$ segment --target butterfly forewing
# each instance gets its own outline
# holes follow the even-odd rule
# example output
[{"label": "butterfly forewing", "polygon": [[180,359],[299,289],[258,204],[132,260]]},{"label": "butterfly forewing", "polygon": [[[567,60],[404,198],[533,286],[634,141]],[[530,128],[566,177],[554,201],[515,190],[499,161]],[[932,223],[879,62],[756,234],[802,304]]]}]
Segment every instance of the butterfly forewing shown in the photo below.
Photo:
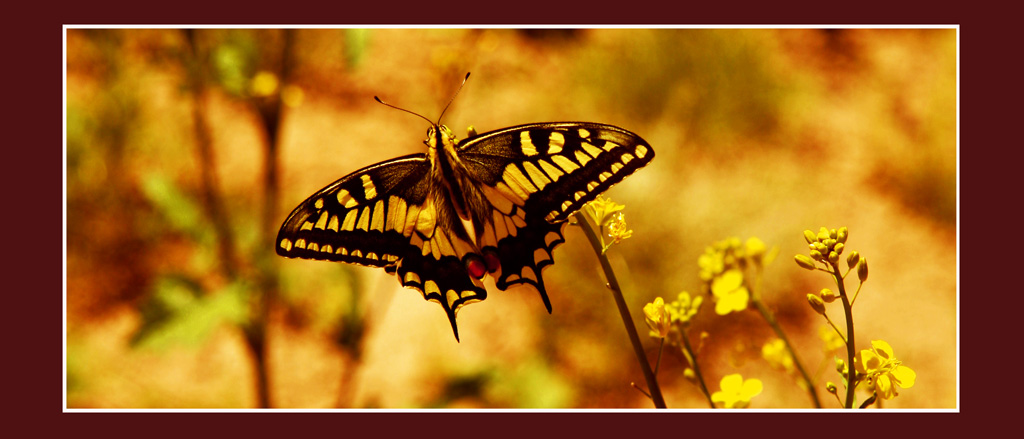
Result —
[{"label": "butterfly forewing", "polygon": [[523,208],[529,217],[539,216],[552,223],[564,221],[574,212],[603,192],[652,160],[655,154],[647,142],[635,134],[611,125],[577,122],[564,122],[523,125],[483,134],[466,140],[461,145],[460,157],[473,177],[485,185],[491,186],[515,204]]},{"label": "butterfly forewing", "polygon": [[280,229],[277,240],[277,253],[281,256],[336,261],[379,267],[394,265],[409,247],[409,241],[419,219],[419,213],[427,198],[429,165],[422,153],[395,159],[365,168],[343,177],[310,197],[294,210]]}]

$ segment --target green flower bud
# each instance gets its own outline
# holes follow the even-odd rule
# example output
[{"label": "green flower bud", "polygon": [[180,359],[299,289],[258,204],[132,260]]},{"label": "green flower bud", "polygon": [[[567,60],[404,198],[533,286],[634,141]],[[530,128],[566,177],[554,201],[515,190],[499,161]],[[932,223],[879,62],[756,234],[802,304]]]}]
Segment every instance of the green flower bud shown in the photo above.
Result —
[{"label": "green flower bud", "polygon": [[866,258],[861,258],[858,267],[858,277],[861,283],[863,283],[867,279],[868,275],[868,267]]},{"label": "green flower bud", "polygon": [[835,239],[837,238],[838,234],[837,230],[835,229],[831,229],[830,228],[829,233],[830,238]]},{"label": "green flower bud", "polygon": [[845,247],[843,243],[839,242],[840,243],[836,243],[833,249],[837,254],[841,255]]},{"label": "green flower bud", "polygon": [[837,371],[841,374],[845,373],[846,371],[846,364],[844,360],[836,357],[835,362],[835,367]]},{"label": "green flower bud", "polygon": [[831,382],[827,382],[826,385],[826,389],[828,393],[835,394],[837,393],[837,385]]},{"label": "green flower bud", "polygon": [[816,268],[813,260],[809,257],[805,255],[800,254],[795,256],[795,260],[797,264],[801,267],[809,270],[813,270]]},{"label": "green flower bud", "polygon": [[841,243],[845,243],[847,241],[848,237],[848,228],[844,226],[839,229],[836,237],[837,241]]},{"label": "green flower bud", "polygon": [[823,301],[829,303],[833,302],[837,297],[833,291],[827,288],[821,290],[820,294]]},{"label": "green flower bud", "polygon": [[860,260],[860,254],[856,251],[852,251],[847,258],[848,268],[852,269],[853,267],[857,265]]},{"label": "green flower bud", "polygon": [[829,253],[828,257],[828,261],[833,264],[834,264],[838,263],[839,257],[838,253],[834,251],[833,251]]},{"label": "green flower bud", "polygon": [[821,252],[820,252],[816,250],[813,250],[809,252],[810,257],[815,260],[818,261],[825,261],[824,257]]},{"label": "green flower bud", "polygon": [[817,240],[816,235],[810,230],[806,230],[802,233],[804,233],[805,240],[810,244],[814,244]]},{"label": "green flower bud", "polygon": [[816,295],[812,294],[807,294],[807,299],[810,305],[814,311],[821,315],[825,315],[825,310],[824,303],[820,297]]}]

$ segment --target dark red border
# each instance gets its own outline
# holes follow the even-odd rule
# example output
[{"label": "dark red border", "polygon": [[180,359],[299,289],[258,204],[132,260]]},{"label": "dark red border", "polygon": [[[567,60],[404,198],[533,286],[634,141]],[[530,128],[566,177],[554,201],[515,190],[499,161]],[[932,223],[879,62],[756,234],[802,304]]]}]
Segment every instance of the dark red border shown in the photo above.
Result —
[{"label": "dark red border", "polygon": [[[80,434],[91,431],[107,435],[229,433],[305,436],[311,433],[421,434],[432,431],[442,435],[570,433],[612,437],[630,435],[724,433],[730,436],[774,432],[802,436],[841,433],[958,433],[975,424],[998,428],[999,418],[985,415],[1008,405],[999,401],[1015,394],[1001,382],[977,379],[1003,373],[1007,364],[997,359],[1008,350],[998,349],[986,339],[1007,339],[1016,334],[995,326],[1006,320],[990,314],[980,300],[1006,300],[997,292],[1019,290],[1010,276],[1000,276],[998,260],[1015,261],[1015,233],[1019,228],[1014,212],[1019,184],[1013,177],[1020,137],[1010,130],[1018,125],[1019,109],[1003,110],[1000,104],[1012,98],[1005,92],[1017,87],[1019,70],[1012,67],[1015,27],[1010,23],[987,23],[976,15],[947,9],[934,3],[861,2],[847,3],[800,2],[783,7],[775,2],[752,3],[626,2],[580,5],[535,2],[495,5],[479,2],[406,2],[368,7],[346,2],[306,2],[221,4],[188,0],[170,3],[104,2],[17,6],[8,9],[12,32],[5,39],[8,101],[7,129],[15,138],[7,142],[4,178],[8,253],[17,265],[7,265],[8,321],[6,363],[14,368],[6,375],[15,390],[7,394],[13,410],[28,414],[14,419],[35,432]],[[61,317],[62,266],[61,217],[62,165],[61,24],[303,23],[423,24],[463,22],[497,24],[554,23],[664,23],[672,21],[699,24],[737,23],[816,24],[961,24],[961,117],[961,286],[970,293],[961,296],[961,414],[842,415],[838,414],[650,414],[624,413],[544,414],[277,414],[267,415],[61,414]],[[994,241],[1001,243],[1000,249],[988,248]]]}]

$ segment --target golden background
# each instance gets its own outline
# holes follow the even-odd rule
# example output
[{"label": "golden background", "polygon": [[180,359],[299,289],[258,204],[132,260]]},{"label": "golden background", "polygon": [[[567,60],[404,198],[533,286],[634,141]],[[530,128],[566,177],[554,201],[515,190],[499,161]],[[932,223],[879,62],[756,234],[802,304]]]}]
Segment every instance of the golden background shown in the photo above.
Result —
[{"label": "golden background", "polygon": [[[696,260],[708,245],[729,237],[759,237],[780,255],[765,271],[761,292],[817,382],[824,408],[840,406],[823,389],[825,381],[841,382],[817,334],[824,321],[807,306],[805,295],[833,285],[825,274],[801,270],[791,258],[807,251],[803,229],[850,227],[848,246],[870,259],[871,272],[854,309],[858,350],[877,338],[891,343],[898,358],[917,373],[917,382],[884,408],[957,408],[957,376],[957,38],[956,29],[531,29],[68,29],[66,33],[67,318],[67,408],[652,408],[650,400],[629,385],[644,381],[595,257],[580,230],[571,226],[544,277],[554,310],[549,316],[536,293],[526,287],[497,292],[459,312],[460,343],[456,343],[443,311],[380,269],[276,257],[273,239],[287,214],[309,195],[349,172],[399,155],[422,152],[427,122],[375,103],[373,95],[434,120],[468,71],[473,74],[442,120],[462,138],[469,124],[484,132],[522,123],[571,120],[612,123],[643,136],[657,153],[653,162],[605,194],[624,206],[632,237],[609,251],[651,362],[657,357],[658,341],[647,336],[641,308],[655,298],[701,291]],[[759,354],[773,332],[753,310],[717,317],[708,297],[690,333],[707,332],[699,361],[712,392],[721,377],[735,372],[764,381],[765,391],[753,399],[751,408],[809,408],[810,401],[793,376],[771,368]],[[669,408],[707,408],[699,390],[682,376],[687,363],[677,349],[666,347],[658,376]],[[828,314],[843,328],[842,309],[833,303]]]}]

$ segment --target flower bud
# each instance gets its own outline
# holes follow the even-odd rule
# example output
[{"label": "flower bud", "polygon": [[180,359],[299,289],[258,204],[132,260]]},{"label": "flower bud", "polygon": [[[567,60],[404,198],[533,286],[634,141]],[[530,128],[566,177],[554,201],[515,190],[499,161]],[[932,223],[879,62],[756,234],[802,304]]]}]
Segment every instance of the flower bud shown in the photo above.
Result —
[{"label": "flower bud", "polygon": [[851,269],[857,265],[860,260],[860,256],[859,252],[855,251],[852,251],[849,255],[847,259],[848,267],[849,268]]},{"label": "flower bud", "polygon": [[821,315],[825,315],[825,310],[824,303],[820,297],[816,295],[812,294],[807,294],[807,299],[810,305],[814,311]]},{"label": "flower bud", "polygon": [[823,261],[825,260],[823,255],[822,254],[822,253],[817,250],[811,250],[809,253],[810,257],[814,260],[819,261]]},{"label": "flower bud", "polygon": [[696,376],[694,370],[691,368],[687,367],[684,371],[684,377],[689,381],[696,383]]},{"label": "flower bud", "polygon": [[838,263],[839,257],[838,253],[834,251],[833,251],[829,253],[828,260],[830,263],[834,264]]},{"label": "flower bud", "polygon": [[795,260],[797,264],[801,267],[809,270],[813,270],[816,268],[813,260],[809,257],[805,255],[800,254],[795,256]]},{"label": "flower bud", "polygon": [[830,229],[829,232],[830,238],[835,239],[836,239],[838,235],[838,231],[835,229]]},{"label": "flower bud", "polygon": [[844,360],[836,357],[835,362],[835,368],[840,374],[844,374],[846,371],[846,364]]},{"label": "flower bud", "polygon": [[830,238],[830,236],[829,232],[826,228],[822,227],[816,237],[818,241],[823,241]]},{"label": "flower bud", "polygon": [[861,258],[858,267],[858,277],[861,283],[863,283],[867,279],[868,275],[868,267],[866,258]]},{"label": "flower bud", "polygon": [[810,244],[812,244],[817,241],[816,235],[810,230],[806,230],[802,233],[804,233],[805,240]]},{"label": "flower bud", "polygon": [[829,303],[833,302],[837,297],[833,291],[827,288],[823,288],[820,293],[821,297],[824,302]]},{"label": "flower bud", "polygon": [[837,385],[831,382],[827,382],[826,385],[826,390],[831,394],[836,394],[837,392]]},{"label": "flower bud", "polygon": [[833,249],[837,254],[841,255],[845,247],[844,243],[839,242],[834,245]]},{"label": "flower bud", "polygon": [[844,226],[839,229],[836,237],[837,241],[841,243],[845,243],[847,241],[848,237],[848,228]]}]

